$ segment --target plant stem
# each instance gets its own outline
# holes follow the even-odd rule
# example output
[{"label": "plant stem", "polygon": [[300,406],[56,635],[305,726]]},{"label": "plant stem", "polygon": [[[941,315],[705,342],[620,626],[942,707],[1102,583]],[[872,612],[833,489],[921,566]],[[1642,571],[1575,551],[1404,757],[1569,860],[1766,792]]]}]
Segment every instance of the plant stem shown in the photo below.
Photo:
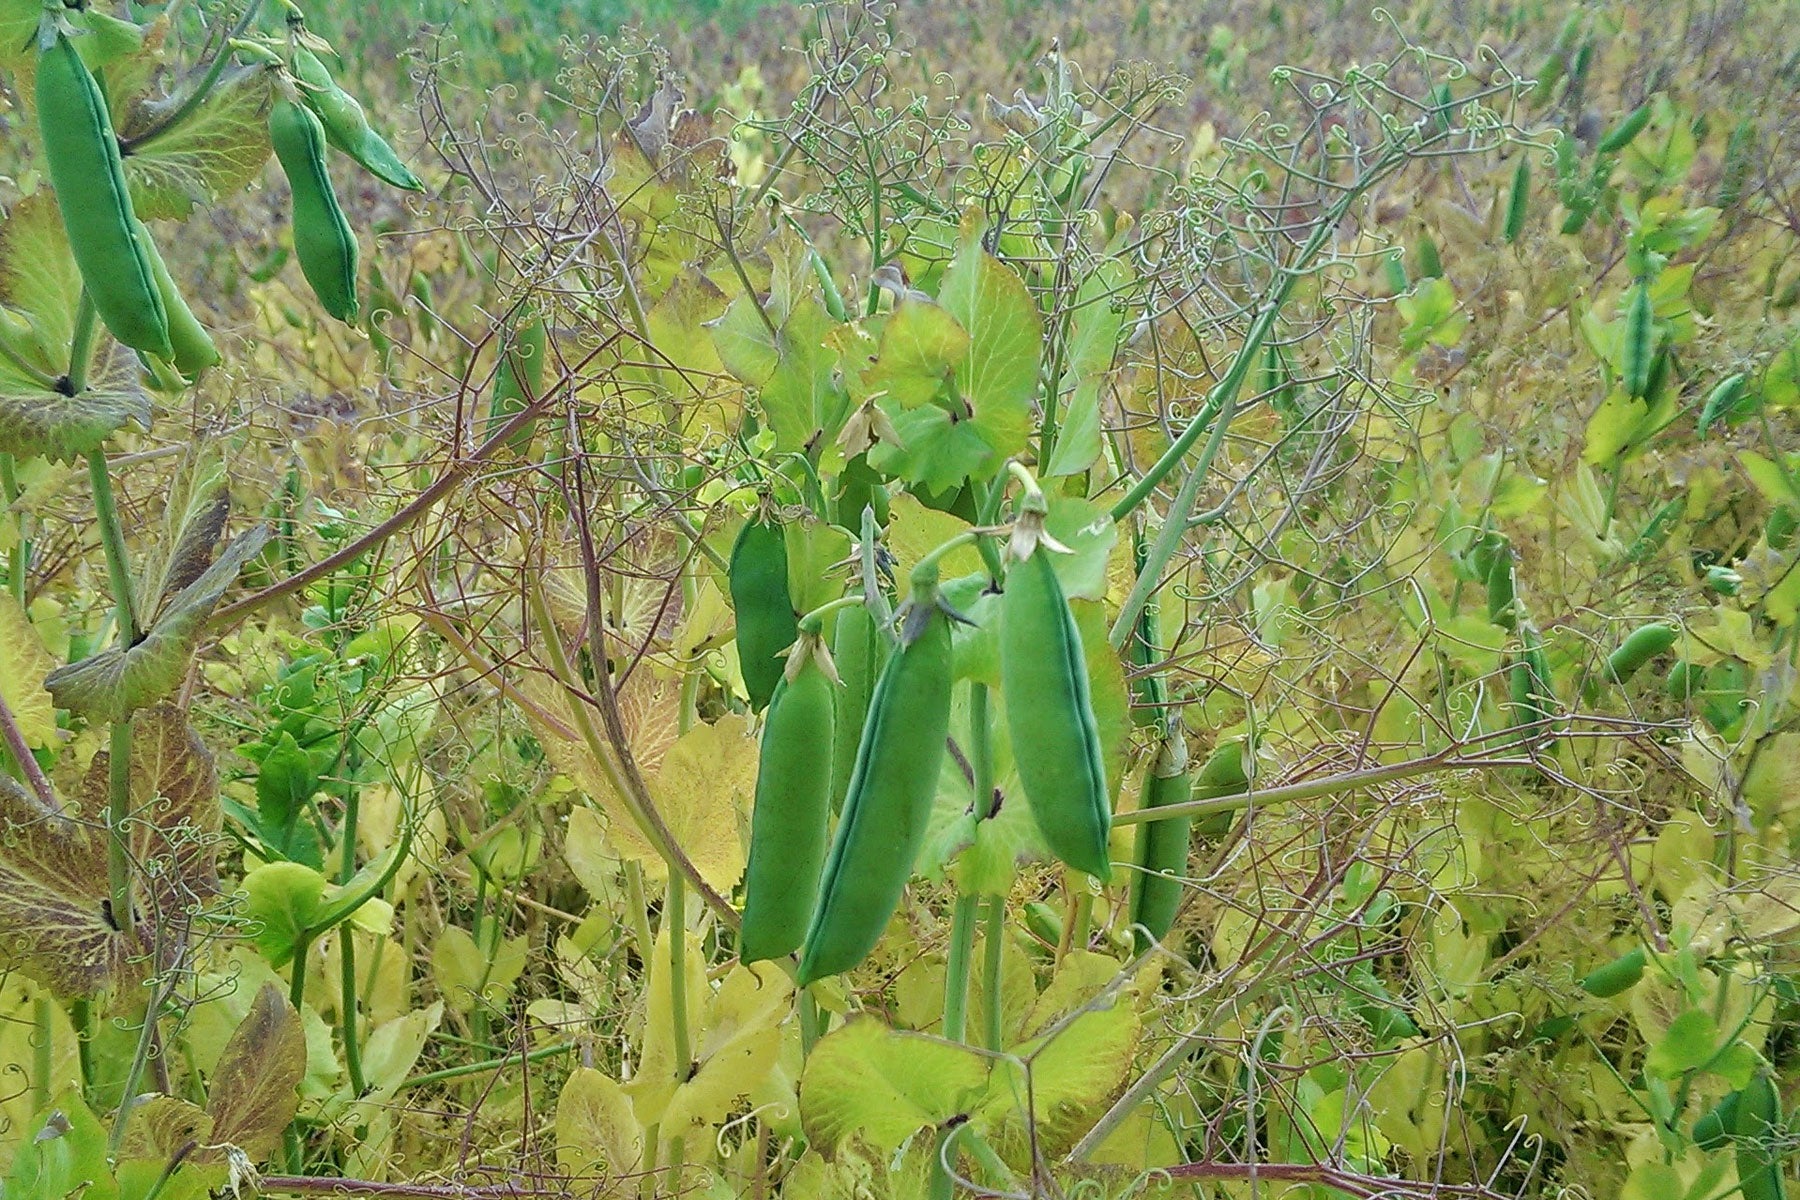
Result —
[{"label": "plant stem", "polygon": [[961,1042],[965,1040],[969,994],[970,968],[980,898],[973,894],[958,894],[953,913],[950,944],[947,963],[942,1036],[951,1041]]},{"label": "plant stem", "polygon": [[126,934],[128,942],[132,940],[136,929],[131,882],[128,823],[130,816],[130,784],[132,728],[131,718],[111,724],[108,765],[109,804],[107,817],[109,891],[113,925]]},{"label": "plant stem", "polygon": [[986,1048],[997,1053],[1004,1049],[1004,1028],[1001,990],[1003,973],[1006,902],[1005,896],[997,894],[988,898],[984,932],[984,959],[983,982],[986,1021],[985,1038]]},{"label": "plant stem", "polygon": [[92,356],[93,346],[97,331],[97,310],[85,286],[79,296],[71,344],[71,355],[67,376],[71,393],[77,394],[86,388],[88,367]]},{"label": "plant stem", "polygon": [[14,715],[6,704],[4,696],[0,694],[0,733],[11,756],[18,766],[23,777],[47,811],[60,814],[65,811],[55,795],[53,788],[34,757]]},{"label": "plant stem", "polygon": [[636,859],[624,863],[626,890],[626,901],[634,939],[638,945],[640,961],[647,972],[654,953],[654,939],[650,928],[641,865]]},{"label": "plant stem", "polygon": [[162,990],[160,985],[154,983],[145,1009],[139,1039],[123,1082],[120,1105],[115,1117],[109,1140],[109,1155],[116,1159],[128,1129],[130,1118],[134,1108],[138,1082],[152,1049],[157,1016],[162,1006]]},{"label": "plant stem", "polygon": [[508,1065],[516,1062],[523,1065],[572,1051],[577,1048],[574,1042],[562,1042],[530,1051],[523,1055],[510,1054],[484,1061],[463,1064],[411,1077],[399,1084],[397,1090],[409,1090],[488,1071],[504,1069]]},{"label": "plant stem", "polygon": [[671,862],[668,867],[668,884],[665,897],[664,928],[669,940],[671,977],[670,981],[671,1015],[675,1056],[675,1077],[678,1082],[685,1081],[692,1058],[687,1012],[687,982],[685,954],[686,933],[685,910],[686,900],[683,876]]},{"label": "plant stem", "polygon": [[[340,928],[340,1025],[348,1076],[356,1095],[360,1097],[367,1089],[360,1052],[357,1023],[358,1005],[357,970],[353,932],[347,920]],[[339,885],[348,885],[354,873],[359,814],[359,792],[353,783],[346,788],[346,805],[340,841]]]},{"label": "plant stem", "polygon": [[36,1038],[34,1046],[33,1095],[33,1113],[47,1112],[54,1094],[50,1079],[54,1068],[54,1003],[47,995],[40,995],[34,1001],[33,1016]]},{"label": "plant stem", "polygon": [[[31,547],[26,535],[23,513],[14,515],[15,533],[14,545],[9,553],[8,570],[8,588],[14,599],[24,607],[26,577],[29,566]],[[0,499],[9,511],[23,491],[17,481],[15,456],[11,453],[0,453]]]}]

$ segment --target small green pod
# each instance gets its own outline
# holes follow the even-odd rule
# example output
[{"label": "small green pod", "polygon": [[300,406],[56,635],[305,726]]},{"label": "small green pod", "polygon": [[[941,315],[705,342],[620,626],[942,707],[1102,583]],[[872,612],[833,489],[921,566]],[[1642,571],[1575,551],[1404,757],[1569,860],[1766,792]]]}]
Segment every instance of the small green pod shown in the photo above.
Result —
[{"label": "small green pod", "polygon": [[[541,395],[548,348],[545,324],[541,317],[534,317],[510,326],[502,333],[502,347],[493,387],[485,436],[492,436],[509,420]],[[514,453],[524,455],[529,448],[533,430],[528,427],[518,431],[507,444]]]},{"label": "small green pod", "polygon": [[1723,1148],[1731,1141],[1736,1125],[1736,1111],[1742,1095],[1742,1091],[1733,1091],[1725,1096],[1713,1107],[1697,1118],[1691,1130],[1692,1140],[1699,1149],[1709,1153]]},{"label": "small green pod", "polygon": [[149,250],[140,239],[117,139],[100,86],[66,35],[59,31],[39,56],[35,94],[48,171],[76,265],[99,318],[123,345],[166,360],[173,356],[168,319]]},{"label": "small green pod", "polygon": [[1713,202],[1717,208],[1728,209],[1736,205],[1742,197],[1744,188],[1750,174],[1757,130],[1753,118],[1746,116],[1736,125],[1728,138],[1720,173],[1719,182]]},{"label": "small green pod", "polygon": [[405,190],[424,191],[424,185],[399,157],[388,142],[371,128],[361,104],[337,84],[324,64],[308,50],[300,47],[294,55],[294,74],[303,86],[300,90],[305,103],[320,117],[328,143],[350,157],[371,174],[385,182]]},{"label": "small green pod", "polygon": [[273,148],[291,187],[295,252],[304,274],[327,313],[348,324],[355,324],[358,314],[357,282],[359,255],[358,242],[338,202],[326,165],[324,132],[318,118],[305,105],[284,97],[276,99],[270,110],[269,125]]},{"label": "small green pod", "polygon": [[159,251],[149,230],[134,218],[134,226],[140,240],[149,254],[155,280],[166,311],[173,361],[177,369],[190,381],[197,379],[205,370],[220,363],[221,357],[207,330],[188,306]]},{"label": "small green pod", "polygon": [[736,637],[740,666],[753,712],[766,708],[784,671],[783,655],[798,637],[798,623],[789,592],[785,538],[780,525],[754,517],[741,528],[729,561],[729,589],[736,620]]},{"label": "small green pod", "polygon": [[1531,179],[1529,155],[1521,158],[1514,174],[1504,223],[1504,236],[1508,243],[1515,243],[1522,232],[1527,214]]},{"label": "small green pod", "polygon": [[800,986],[854,968],[873,949],[898,906],[925,835],[949,731],[953,654],[948,618],[937,609],[933,595],[909,616],[909,635],[883,668],[857,748],[851,781],[827,861],[798,974]]},{"label": "small green pod", "polygon": [[1645,952],[1638,947],[1592,971],[1581,980],[1579,986],[1589,994],[1598,998],[1610,998],[1631,989],[1642,979],[1647,961]]},{"label": "small green pod", "polygon": [[1647,102],[1638,106],[1600,140],[1596,149],[1602,153],[1616,153],[1628,146],[1648,124],[1651,114],[1651,105]]},{"label": "small green pod", "polygon": [[[1137,953],[1142,954],[1152,943],[1161,941],[1172,927],[1183,889],[1180,879],[1187,869],[1192,818],[1184,817],[1139,824],[1134,855],[1138,869],[1132,878],[1131,919]],[[1178,731],[1165,738],[1144,787],[1142,807],[1147,810],[1186,802],[1192,796],[1192,780],[1184,735]]]},{"label": "small green pod", "polygon": [[1491,535],[1486,541],[1486,566],[1484,577],[1489,621],[1496,625],[1511,630],[1518,626],[1518,613],[1514,556],[1508,539],[1497,535]]},{"label": "small green pod", "polygon": [[1605,671],[1606,680],[1621,685],[1653,658],[1667,651],[1674,645],[1679,633],[1673,625],[1654,623],[1639,628],[1626,637],[1607,659]]},{"label": "small green pod", "polygon": [[[876,683],[886,659],[887,643],[866,606],[858,604],[839,611],[833,633],[832,656],[842,686],[835,690],[835,724],[846,739],[853,736],[863,728]],[[830,795],[832,811],[840,811],[849,787],[854,761],[853,747],[846,746],[843,752],[833,757]]]},{"label": "small green pod", "polygon": [[1522,647],[1509,670],[1509,686],[1513,721],[1517,726],[1534,725],[1547,720],[1554,715],[1556,701],[1548,661],[1543,649],[1541,639],[1534,626],[1525,621],[1519,628]]},{"label": "small green pod", "polygon": [[1622,338],[1620,372],[1622,385],[1630,397],[1639,398],[1649,395],[1656,351],[1656,334],[1653,308],[1647,283],[1641,280],[1635,287],[1627,308]]},{"label": "small green pod", "polygon": [[779,957],[799,949],[814,907],[827,846],[835,696],[833,685],[812,654],[806,653],[792,679],[783,678],[772,697],[761,739],[745,887],[745,905],[739,939],[739,957],[744,964]]},{"label": "small green pod", "polygon": [[1030,809],[1048,848],[1062,862],[1106,882],[1111,875],[1108,847],[1111,819],[1106,775],[1081,638],[1046,549],[1039,545],[1009,568],[1001,604],[1000,652],[1002,689],[1015,761]]},{"label": "small green pod", "polygon": [[1025,904],[1023,912],[1026,927],[1032,936],[1051,947],[1060,946],[1063,930],[1062,915],[1052,906],[1044,901],[1032,900]]},{"label": "small green pod", "polygon": [[1743,1088],[1733,1114],[1732,1137],[1742,1200],[1785,1200],[1786,1192],[1782,1160],[1788,1135],[1783,1123],[1779,1096],[1768,1069],[1758,1071]]},{"label": "small green pod", "polygon": [[1703,437],[1715,423],[1723,422],[1734,424],[1752,415],[1762,397],[1749,391],[1749,374],[1740,371],[1729,376],[1716,385],[1704,403],[1697,425],[1697,432]]},{"label": "small green pod", "polygon": [[1687,496],[1679,496],[1660,507],[1630,546],[1624,560],[1627,564],[1636,565],[1645,561],[1662,547],[1685,513],[1687,504]]}]

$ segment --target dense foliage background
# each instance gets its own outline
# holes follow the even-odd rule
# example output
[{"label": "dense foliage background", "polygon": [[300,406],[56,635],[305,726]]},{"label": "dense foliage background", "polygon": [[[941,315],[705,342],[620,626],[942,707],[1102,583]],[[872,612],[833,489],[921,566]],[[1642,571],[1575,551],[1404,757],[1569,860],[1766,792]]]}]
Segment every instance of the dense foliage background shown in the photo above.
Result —
[{"label": "dense foliage background", "polygon": [[[225,362],[104,437],[122,528],[147,581],[190,515],[228,493],[233,531],[269,528],[167,682],[174,706],[139,711],[134,762],[211,762],[219,786],[155,784],[134,852],[156,904],[195,930],[178,962],[100,967],[108,722],[43,690],[45,675],[112,642],[114,600],[82,453],[7,459],[0,696],[83,836],[0,815],[0,1195],[33,1196],[65,1142],[92,1196],[191,1197],[259,1172],[272,1192],[325,1193],[341,1178],[388,1196],[1571,1196],[1761,1200],[1794,1173],[1800,907],[1800,36],[1784,3],[1024,4],[673,6],[639,29],[608,5],[313,5],[305,20],[342,55],[339,76],[427,185],[401,193],[333,158],[337,192],[363,247],[359,322],[328,318],[292,258],[288,193],[253,105],[211,120],[170,170],[151,226]],[[789,524],[789,585],[802,612],[844,593],[868,500],[897,580],[942,542],[1010,517],[1005,459],[1028,461],[1049,495],[1116,806],[1113,859],[1133,863],[1136,812],[1164,748],[1247,768],[1196,816],[1178,918],[1162,950],[1133,941],[1127,865],[1106,888],[1050,860],[1022,803],[985,811],[968,757],[947,759],[919,872],[879,947],[857,971],[795,994],[789,966],[734,958],[760,721],[747,703],[724,564],[759,504]],[[23,55],[9,51],[0,153],[0,300],[22,314],[60,261]],[[986,691],[1000,682],[988,587],[1003,537],[944,560],[959,628],[952,741],[986,746]],[[150,47],[109,66],[108,87],[178,90],[239,14],[133,5]],[[506,402],[507,348],[542,321],[541,377]],[[1015,751],[996,722],[987,781],[1016,794]],[[1675,631],[1640,665],[1614,653],[1648,624]],[[0,2],[0,28],[36,30],[38,5]],[[243,36],[288,36],[273,8]],[[521,396],[538,418],[499,439]],[[87,926],[43,920],[63,900]]]}]

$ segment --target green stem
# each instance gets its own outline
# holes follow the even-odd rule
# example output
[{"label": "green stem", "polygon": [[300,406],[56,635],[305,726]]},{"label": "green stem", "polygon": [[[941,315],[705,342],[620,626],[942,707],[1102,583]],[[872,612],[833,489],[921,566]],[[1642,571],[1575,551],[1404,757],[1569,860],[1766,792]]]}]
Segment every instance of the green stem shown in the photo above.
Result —
[{"label": "green stem", "polygon": [[483,1061],[464,1064],[410,1077],[398,1085],[398,1090],[408,1090],[504,1068],[511,1063],[527,1064],[572,1051],[577,1047],[572,1041],[538,1048],[523,1055],[510,1054]]},{"label": "green stem", "polygon": [[941,559],[958,549],[976,542],[981,534],[974,530],[966,530],[936,547],[919,560],[912,570],[911,579],[914,588],[924,587],[935,587],[939,577],[939,563]]},{"label": "green stem", "polygon": [[290,978],[289,1001],[296,1012],[301,1012],[305,994],[306,962],[316,932],[311,929],[304,929],[296,937]]},{"label": "green stem", "polygon": [[40,995],[34,1002],[33,1016],[36,1038],[34,1046],[33,1091],[33,1113],[47,1113],[54,1094],[51,1078],[54,1067],[54,1004],[48,996]]},{"label": "green stem", "polygon": [[144,1013],[140,1036],[123,1082],[120,1105],[115,1117],[109,1140],[109,1155],[116,1159],[128,1129],[130,1118],[135,1106],[138,1083],[151,1052],[157,1017],[162,1004],[161,987],[153,986]]},{"label": "green stem", "polygon": [[969,1128],[966,1121],[954,1125],[941,1127],[938,1132],[932,1160],[932,1173],[928,1194],[929,1200],[953,1200],[955,1193],[955,1184],[951,1165],[955,1162],[959,1137]]},{"label": "green stem", "polygon": [[865,603],[864,594],[860,591],[834,599],[804,614],[797,623],[802,630],[816,633],[820,631],[824,617],[836,611]]},{"label": "green stem", "polygon": [[[357,1021],[358,1009],[357,968],[353,931],[348,921],[340,929],[340,1032],[344,1047],[347,1071],[355,1094],[360,1097],[367,1089],[360,1052]],[[339,885],[348,884],[354,873],[359,807],[359,791],[353,784],[347,788],[345,813],[340,843]]]},{"label": "green stem", "polygon": [[669,938],[671,978],[670,990],[676,1077],[677,1082],[685,1080],[692,1060],[688,1014],[687,980],[685,957],[686,926],[685,917],[685,889],[683,876],[671,862],[668,866],[668,884],[665,900],[664,926]]},{"label": "green stem", "polygon": [[108,868],[109,894],[114,927],[126,933],[128,942],[132,942],[136,927],[132,893],[129,848],[130,791],[131,721],[128,717],[111,725],[108,766],[109,803],[108,812]]},{"label": "green stem", "polygon": [[1003,974],[1006,901],[1003,895],[996,894],[988,898],[984,926],[984,949],[983,988],[986,1020],[985,1039],[986,1048],[997,1053],[1004,1049],[1003,1006],[1001,992]]},{"label": "green stem", "polygon": [[[8,588],[14,599],[23,607],[25,600],[25,587],[32,545],[26,535],[24,513],[13,514],[15,529],[14,545],[9,553],[8,572]],[[9,512],[22,493],[22,489],[17,480],[15,455],[8,453],[0,453],[0,496]]]},{"label": "green stem", "polygon": [[959,894],[955,903],[947,965],[943,1020],[943,1038],[960,1043],[965,1040],[969,994],[970,969],[980,898],[972,894]]},{"label": "green stem", "polygon": [[640,961],[647,972],[652,961],[654,950],[654,939],[650,928],[641,865],[637,859],[625,862],[626,902],[634,939],[638,945]]},{"label": "green stem", "polygon": [[97,449],[88,454],[88,465],[96,516],[106,559],[110,584],[117,613],[116,621],[121,648],[128,649],[139,640],[141,629],[138,623],[124,539],[104,451]]},{"label": "green stem", "polygon": [[260,8],[261,0],[250,0],[243,15],[221,45],[206,73],[176,108],[167,116],[134,138],[121,142],[122,151],[129,152],[180,126],[202,105],[215,86],[232,57],[231,43],[246,33]]},{"label": "green stem", "polygon": [[85,286],[79,296],[71,345],[71,356],[67,376],[71,394],[77,394],[86,388],[88,367],[91,360],[94,342],[97,334],[97,310]]},{"label": "green stem", "polygon": [[800,1014],[803,1059],[808,1056],[824,1032],[826,1018],[810,988],[802,991]]}]

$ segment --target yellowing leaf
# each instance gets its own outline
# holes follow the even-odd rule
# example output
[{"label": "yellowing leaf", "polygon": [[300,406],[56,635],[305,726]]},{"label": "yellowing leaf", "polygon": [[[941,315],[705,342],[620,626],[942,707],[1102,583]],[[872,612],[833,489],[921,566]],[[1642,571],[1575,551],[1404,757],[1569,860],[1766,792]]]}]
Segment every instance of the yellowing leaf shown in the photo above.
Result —
[{"label": "yellowing leaf", "polygon": [[8,593],[0,596],[0,693],[27,743],[35,747],[49,747],[56,738],[55,711],[49,694],[43,687],[43,679],[55,665],[18,602]]},{"label": "yellowing leaf", "polygon": [[890,1030],[878,1020],[860,1016],[821,1040],[807,1061],[800,1088],[802,1119],[811,1144],[831,1150],[853,1137],[882,1152],[892,1152],[921,1128],[936,1126],[968,1108],[987,1080],[987,1060],[968,1048],[922,1035]]},{"label": "yellowing leaf", "polygon": [[594,1068],[578,1067],[567,1079],[557,1101],[555,1124],[557,1166],[571,1175],[610,1178],[636,1169],[643,1155],[643,1132],[633,1112],[631,1101],[617,1082]]},{"label": "yellowing leaf", "polygon": [[209,1084],[209,1111],[212,1118],[212,1140],[236,1145],[254,1160],[266,1157],[296,1113],[299,1101],[297,1088],[306,1070],[307,1048],[300,1017],[277,985],[266,982],[259,990],[252,1007],[223,1050]]}]

